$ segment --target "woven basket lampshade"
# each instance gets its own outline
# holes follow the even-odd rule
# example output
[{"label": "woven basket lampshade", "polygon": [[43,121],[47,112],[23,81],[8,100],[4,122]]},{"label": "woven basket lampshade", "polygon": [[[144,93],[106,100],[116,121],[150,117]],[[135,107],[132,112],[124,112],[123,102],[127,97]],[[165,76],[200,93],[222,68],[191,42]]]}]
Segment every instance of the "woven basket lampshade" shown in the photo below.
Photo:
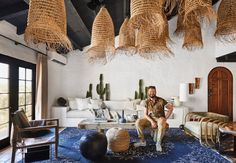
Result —
[{"label": "woven basket lampshade", "polygon": [[172,53],[170,49],[168,48],[167,44],[171,41],[169,37],[168,24],[167,18],[165,21],[165,28],[164,33],[163,31],[159,37],[159,35],[157,29],[152,26],[145,27],[141,27],[138,32],[137,41],[138,54],[143,57],[148,59],[152,59],[154,53],[160,56],[168,56],[172,55]]},{"label": "woven basket lampshade", "polygon": [[164,0],[131,0],[130,9],[131,7],[131,15],[130,22],[133,28],[139,29],[142,26],[148,26],[152,25],[152,26],[156,27],[156,31],[158,28],[159,35],[164,31],[165,21],[162,14],[163,8]]},{"label": "woven basket lampshade", "polygon": [[122,53],[131,55],[136,53],[135,40],[135,29],[131,27],[129,22],[129,18],[126,18],[123,23],[120,29],[119,34],[119,46],[116,50],[117,53]]},{"label": "woven basket lampshade", "polygon": [[174,33],[174,34],[178,36],[182,36],[184,31],[184,23],[183,25],[184,17],[184,4],[185,4],[184,0],[180,1],[178,12],[177,25],[177,27]]},{"label": "woven basket lampshade", "polygon": [[92,31],[91,46],[86,53],[87,53],[89,61],[92,62],[100,60],[104,63],[106,62],[107,55],[113,56],[112,55],[114,54],[115,50],[115,40],[114,27],[112,19],[107,10],[105,7],[101,7],[101,8],[96,17],[93,23]]},{"label": "woven basket lampshade", "polygon": [[185,49],[189,50],[190,51],[197,49],[199,49],[203,47],[203,43],[202,38],[201,28],[200,24],[196,18],[195,21],[191,21],[191,24],[188,25],[184,31],[184,42],[182,47]]},{"label": "woven basket lampshade", "polygon": [[32,42],[36,44],[40,43],[44,43],[45,44],[50,48],[56,49],[63,48],[68,50],[72,50],[72,46],[70,41],[67,36],[67,29],[66,14],[64,0],[30,0],[29,7],[27,26],[25,33],[24,38],[27,43]]},{"label": "woven basket lampshade", "polygon": [[203,19],[201,18],[205,18],[209,21],[214,20],[217,18],[217,15],[212,6],[212,0],[185,0],[184,5],[184,23],[188,23],[186,22],[189,21],[191,22],[192,20],[191,18],[193,14],[200,22]]},{"label": "woven basket lampshade", "polygon": [[217,31],[216,29],[215,36],[216,38],[223,41],[234,42],[235,42],[236,38],[236,1],[234,0],[222,0],[218,10]]},{"label": "woven basket lampshade", "polygon": [[108,149],[114,152],[121,152],[125,151],[129,149],[130,141],[130,137],[128,131],[126,129],[116,128],[112,128],[110,129],[106,132],[106,136],[108,141]]}]

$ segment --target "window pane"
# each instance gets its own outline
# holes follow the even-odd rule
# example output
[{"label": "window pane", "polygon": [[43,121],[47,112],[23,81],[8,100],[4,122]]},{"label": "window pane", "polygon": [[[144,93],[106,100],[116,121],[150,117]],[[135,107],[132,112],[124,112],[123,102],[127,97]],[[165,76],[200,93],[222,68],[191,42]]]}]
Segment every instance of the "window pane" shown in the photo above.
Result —
[{"label": "window pane", "polygon": [[20,67],[19,70],[19,79],[25,80],[25,68]]},{"label": "window pane", "polygon": [[26,81],[26,92],[32,92],[32,81]]},{"label": "window pane", "polygon": [[25,81],[19,81],[19,92],[25,92]]},{"label": "window pane", "polygon": [[30,93],[26,93],[26,104],[32,104],[32,94]]},{"label": "window pane", "polygon": [[8,137],[9,135],[9,123],[2,125],[0,125],[0,140]]},{"label": "window pane", "polygon": [[32,116],[32,105],[27,105],[26,108],[26,113],[27,117]]},{"label": "window pane", "polygon": [[25,105],[25,93],[19,93],[19,100],[18,104],[21,105]]},{"label": "window pane", "polygon": [[5,108],[9,107],[9,94],[0,94],[0,108]]},{"label": "window pane", "polygon": [[4,78],[8,78],[9,76],[9,65],[8,64],[0,63],[0,77]]},{"label": "window pane", "polygon": [[26,113],[26,108],[24,104],[23,106],[19,106],[19,110],[24,110]]},{"label": "window pane", "polygon": [[8,93],[9,91],[9,87],[8,82],[9,84],[9,79],[0,79],[0,93]]},{"label": "window pane", "polygon": [[9,122],[9,109],[8,108],[6,109],[0,110],[0,125],[4,123]]},{"label": "window pane", "polygon": [[26,69],[26,80],[32,80],[32,70],[30,69]]}]

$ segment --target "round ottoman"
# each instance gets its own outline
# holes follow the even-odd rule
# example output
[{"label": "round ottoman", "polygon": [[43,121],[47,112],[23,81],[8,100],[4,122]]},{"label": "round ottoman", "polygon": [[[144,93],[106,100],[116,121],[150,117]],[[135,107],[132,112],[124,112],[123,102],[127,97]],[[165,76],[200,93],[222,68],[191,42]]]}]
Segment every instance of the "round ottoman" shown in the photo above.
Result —
[{"label": "round ottoman", "polygon": [[118,128],[113,128],[109,129],[106,133],[106,135],[108,143],[108,149],[114,152],[120,152],[125,151],[129,149],[130,139],[130,137],[128,131],[126,129]]}]

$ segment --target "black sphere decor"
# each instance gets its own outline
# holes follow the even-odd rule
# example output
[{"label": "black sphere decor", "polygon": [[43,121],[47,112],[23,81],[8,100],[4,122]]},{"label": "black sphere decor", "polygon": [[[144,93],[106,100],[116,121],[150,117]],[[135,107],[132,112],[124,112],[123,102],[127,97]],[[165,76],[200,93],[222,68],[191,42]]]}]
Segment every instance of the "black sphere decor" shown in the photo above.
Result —
[{"label": "black sphere decor", "polygon": [[93,133],[89,133],[81,137],[80,142],[80,150],[82,155],[87,159],[93,161],[101,160],[105,155],[107,151],[107,140],[106,136],[102,133],[96,132],[91,132]]},{"label": "black sphere decor", "polygon": [[57,100],[58,105],[61,106],[66,106],[67,101],[65,101],[67,100],[62,97],[59,97]]}]

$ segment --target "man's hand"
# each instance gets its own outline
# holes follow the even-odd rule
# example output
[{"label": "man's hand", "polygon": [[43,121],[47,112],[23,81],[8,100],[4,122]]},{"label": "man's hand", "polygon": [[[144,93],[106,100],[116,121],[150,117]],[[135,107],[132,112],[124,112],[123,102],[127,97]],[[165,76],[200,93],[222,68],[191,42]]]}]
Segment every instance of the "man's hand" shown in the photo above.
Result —
[{"label": "man's hand", "polygon": [[151,125],[153,129],[157,128],[157,123],[155,121],[151,121]]}]

